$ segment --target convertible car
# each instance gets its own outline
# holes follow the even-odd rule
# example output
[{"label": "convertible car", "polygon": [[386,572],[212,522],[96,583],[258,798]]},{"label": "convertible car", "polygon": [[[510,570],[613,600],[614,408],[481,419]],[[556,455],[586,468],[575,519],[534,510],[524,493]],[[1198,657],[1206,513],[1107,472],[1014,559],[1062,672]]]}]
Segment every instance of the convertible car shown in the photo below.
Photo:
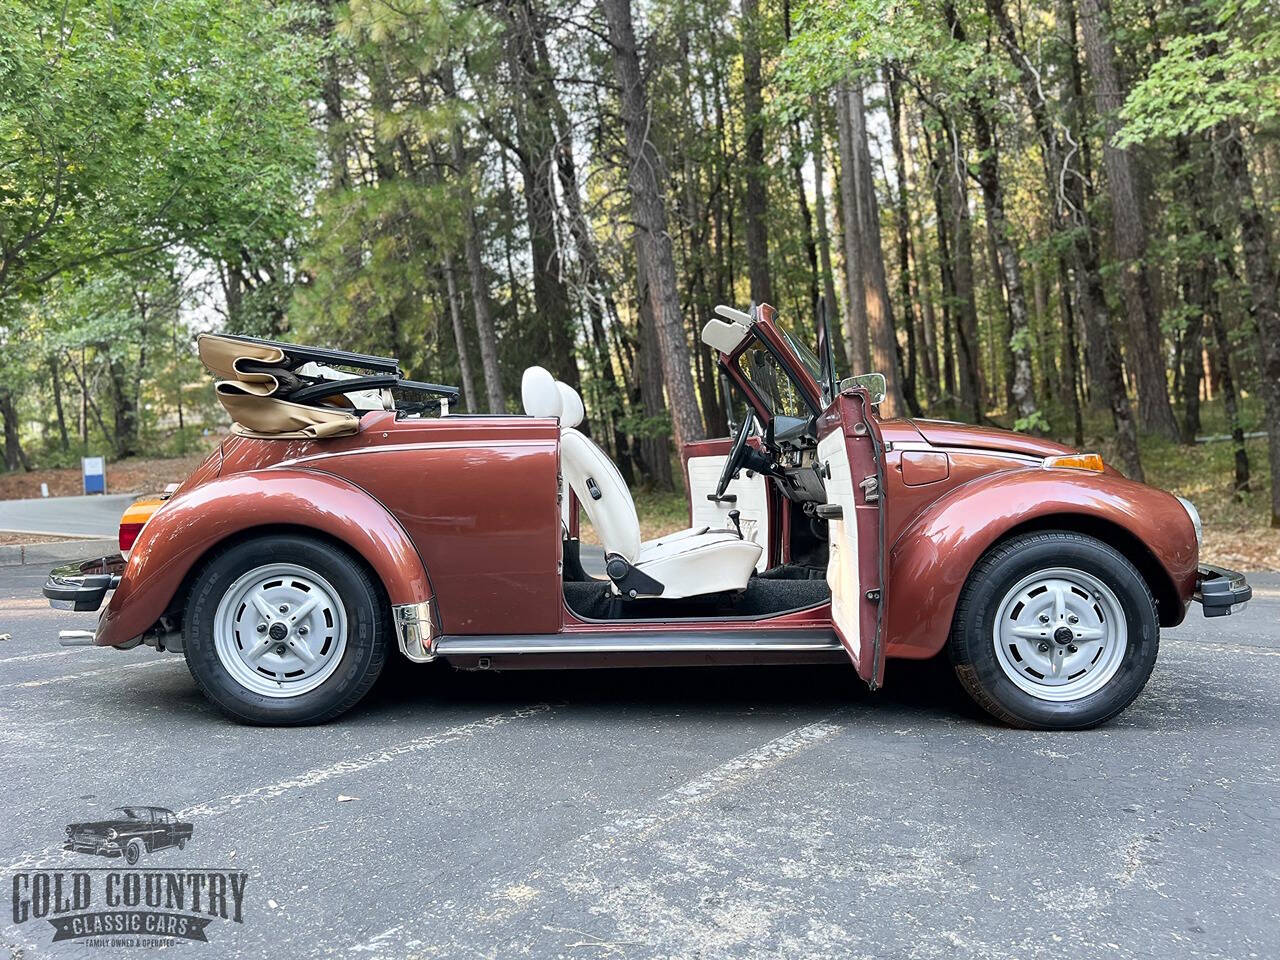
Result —
[{"label": "convertible car", "polygon": [[[522,374],[523,415],[453,414],[454,388],[404,381],[394,360],[246,338],[205,335],[198,346],[235,423],[230,437],[130,534],[129,555],[94,559],[53,571],[43,591],[55,606],[95,611],[112,592],[94,632],[70,633],[63,642],[181,651],[199,688],[228,715],[255,724],[305,724],[333,719],[362,699],[392,655],[418,664],[440,659],[465,669],[841,663],[874,690],[884,682],[887,659],[947,656],[974,700],[1000,721],[1030,728],[1080,728],[1107,721],[1137,698],[1154,667],[1161,628],[1180,623],[1195,600],[1209,618],[1234,612],[1252,595],[1241,574],[1199,564],[1200,521],[1190,502],[1125,478],[1095,455],[1027,435],[948,422],[878,417],[884,382],[877,374],[837,381],[829,347],[815,353],[787,333],[766,304],[746,312],[719,306],[701,336],[715,351],[737,421],[730,437],[688,444],[681,452],[690,500],[689,529],[644,541],[631,493],[612,460],[580,429],[585,414],[579,394],[538,366]],[[578,523],[583,510],[602,544],[602,558],[581,548]]]}]

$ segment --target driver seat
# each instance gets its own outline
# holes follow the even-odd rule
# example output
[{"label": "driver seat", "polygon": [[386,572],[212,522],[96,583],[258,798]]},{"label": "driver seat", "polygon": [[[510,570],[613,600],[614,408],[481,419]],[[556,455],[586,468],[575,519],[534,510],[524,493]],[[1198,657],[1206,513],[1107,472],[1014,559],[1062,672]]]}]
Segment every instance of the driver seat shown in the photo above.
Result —
[{"label": "driver seat", "polygon": [[584,406],[578,393],[539,366],[527,368],[522,377],[522,400],[526,415],[560,420],[562,474],[585,509],[604,545],[607,571],[614,592],[628,598],[653,597],[676,599],[745,589],[762,551],[760,544],[740,539],[736,532],[694,528],[642,543],[638,518],[632,497],[616,466],[606,454],[575,427],[584,420]]}]

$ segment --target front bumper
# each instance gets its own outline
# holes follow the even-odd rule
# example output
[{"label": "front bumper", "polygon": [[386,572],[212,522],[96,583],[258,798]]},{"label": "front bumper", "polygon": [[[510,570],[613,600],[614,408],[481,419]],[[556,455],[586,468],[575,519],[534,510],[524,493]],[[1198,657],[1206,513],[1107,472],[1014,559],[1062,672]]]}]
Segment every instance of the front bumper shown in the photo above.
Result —
[{"label": "front bumper", "polygon": [[42,591],[53,608],[84,612],[97,610],[101,605],[106,593],[119,585],[126,563],[121,555],[76,561],[51,570]]},{"label": "front bumper", "polygon": [[1216,617],[1230,615],[1242,609],[1252,596],[1252,589],[1243,574],[1214,565],[1202,564],[1198,568],[1195,588],[1192,599],[1201,603],[1205,617]]},{"label": "front bumper", "polygon": [[67,851],[114,857],[121,856],[120,846],[115,842],[100,838],[75,837],[67,840],[63,845],[63,849]]}]

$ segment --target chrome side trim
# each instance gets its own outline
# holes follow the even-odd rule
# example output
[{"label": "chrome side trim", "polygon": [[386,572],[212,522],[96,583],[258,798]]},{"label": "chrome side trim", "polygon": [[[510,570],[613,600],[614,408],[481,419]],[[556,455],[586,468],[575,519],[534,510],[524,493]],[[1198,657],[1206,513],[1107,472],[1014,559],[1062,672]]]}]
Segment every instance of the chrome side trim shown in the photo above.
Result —
[{"label": "chrome side trim", "polygon": [[935,445],[922,441],[906,440],[908,441],[894,441],[891,448],[893,452],[936,452],[961,455],[973,455],[1022,463],[1029,465],[1041,465],[1045,457],[1008,451],[1001,451],[978,447],[947,446]]},{"label": "chrome side trim", "polygon": [[777,631],[774,637],[754,637],[750,632],[708,631],[704,633],[671,631],[643,636],[628,635],[629,631],[594,635],[456,636],[441,636],[433,648],[437,656],[492,656],[508,654],[588,654],[689,652],[696,653],[732,652],[815,652],[840,651],[842,647],[831,630],[797,630],[793,631]]},{"label": "chrome side trim", "polygon": [[430,662],[436,658],[436,641],[430,600],[416,603],[392,606],[392,610],[398,645],[401,653],[412,662],[419,663]]}]

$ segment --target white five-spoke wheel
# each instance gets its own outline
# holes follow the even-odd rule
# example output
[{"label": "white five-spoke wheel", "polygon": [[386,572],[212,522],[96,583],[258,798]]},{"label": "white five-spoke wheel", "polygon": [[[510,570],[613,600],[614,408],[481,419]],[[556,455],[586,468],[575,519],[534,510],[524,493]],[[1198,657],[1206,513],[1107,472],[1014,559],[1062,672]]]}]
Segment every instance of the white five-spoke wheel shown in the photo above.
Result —
[{"label": "white five-spoke wheel", "polygon": [[190,671],[203,692],[223,711],[244,722],[282,725],[324,722],[347,710],[369,691],[385,663],[391,637],[387,598],[363,561],[340,545],[301,534],[283,533],[240,542],[211,558],[196,575],[188,600],[183,623],[184,651]]},{"label": "white five-spoke wheel", "polygon": [[959,681],[975,702],[994,717],[1012,725],[1044,729],[1077,729],[1102,723],[1124,710],[1140,693],[1154,666],[1158,650],[1159,622],[1150,584],[1126,556],[1097,538],[1069,531],[1047,531],[1014,536],[993,546],[972,569],[957,602],[948,649]]},{"label": "white five-spoke wheel", "polygon": [[1102,688],[1114,675],[1123,660],[1127,644],[1127,628],[1119,598],[1105,582],[1082,570],[1057,567],[1031,573],[1006,592],[997,613],[992,635],[998,664],[1013,683],[1032,697],[1059,702],[1081,699]]},{"label": "white five-spoke wheel", "polygon": [[272,563],[250,569],[233,582],[222,596],[214,615],[214,638],[217,655],[230,675],[246,689],[269,697],[294,697],[321,686],[337,668],[346,647],[347,627],[344,606],[332,585],[316,572],[291,563]]}]

